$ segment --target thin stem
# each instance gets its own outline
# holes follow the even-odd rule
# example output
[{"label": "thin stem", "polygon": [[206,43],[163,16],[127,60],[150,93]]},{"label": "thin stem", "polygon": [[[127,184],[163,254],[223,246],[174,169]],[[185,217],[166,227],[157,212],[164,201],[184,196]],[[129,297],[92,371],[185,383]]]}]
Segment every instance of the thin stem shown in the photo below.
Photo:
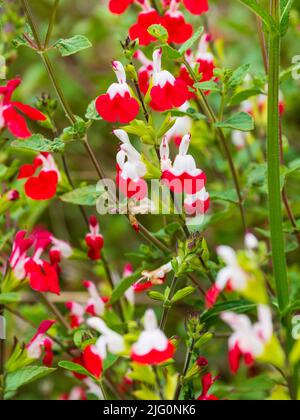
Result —
[{"label": "thin stem", "polygon": [[[0,400],[4,400],[4,385],[5,367],[5,339],[1,339],[0,337]],[[4,317],[4,306],[2,305],[0,305],[0,317]],[[3,327],[5,328],[4,324],[3,322]],[[5,331],[3,331],[3,334],[5,334]]]},{"label": "thin stem", "polygon": [[29,4],[27,0],[21,0],[30,26],[35,40],[37,46],[39,50],[42,50],[42,44],[39,37],[38,32],[38,30],[35,24],[31,10]]},{"label": "thin stem", "polygon": [[44,49],[47,49],[49,45],[51,38],[55,22],[60,0],[55,0],[55,2],[53,6],[52,12],[49,23],[46,37],[44,45]]},{"label": "thin stem", "polygon": [[160,381],[158,370],[157,366],[153,365],[153,370],[155,377],[156,385],[158,389],[158,390],[161,400],[165,400],[163,392]]},{"label": "thin stem", "polygon": [[[269,60],[269,75],[268,98],[268,142],[267,153],[268,175],[269,216],[270,220],[271,241],[273,265],[276,286],[280,311],[284,313],[289,304],[289,291],[284,241],[282,214],[281,197],[280,169],[279,122],[279,83],[281,42],[280,35],[272,32],[270,35]],[[273,18],[279,25],[280,19],[280,0],[271,0],[271,14]]]},{"label": "thin stem", "polygon": [[[167,319],[170,311],[170,308],[169,304],[164,306],[163,312],[160,324],[160,329],[164,331],[166,326]],[[170,301],[173,297],[174,296],[177,282],[177,278],[178,277],[174,276],[171,284],[169,294],[167,300]]]},{"label": "thin stem", "polygon": [[187,349],[186,357],[184,366],[182,374],[179,379],[178,382],[174,397],[174,400],[179,400],[180,395],[182,388],[182,381],[185,377],[188,371],[191,361],[193,353],[195,342],[196,341],[192,340],[191,344]]},{"label": "thin stem", "polygon": [[263,24],[261,19],[258,15],[257,17],[257,25],[259,41],[260,46],[263,60],[263,62],[266,74],[268,74],[269,70],[269,64],[267,46],[265,36],[263,29]]},{"label": "thin stem", "polygon": [[[216,128],[219,140],[224,150],[226,159],[227,159],[230,169],[234,183],[238,198],[241,217],[244,231],[247,231],[246,219],[243,202],[243,199],[238,177],[238,175],[234,163],[226,138],[222,129]],[[214,124],[218,122],[217,118],[214,111],[207,100],[205,95],[202,90],[197,90],[199,94],[199,98],[200,104],[203,110],[210,122]],[[199,81],[194,71],[191,66],[185,58],[184,63],[191,76],[196,83]]]},{"label": "thin stem", "polygon": [[57,307],[51,302],[45,294],[41,293],[38,294],[48,308],[53,314],[63,327],[68,331],[70,330],[70,327],[68,323]]}]

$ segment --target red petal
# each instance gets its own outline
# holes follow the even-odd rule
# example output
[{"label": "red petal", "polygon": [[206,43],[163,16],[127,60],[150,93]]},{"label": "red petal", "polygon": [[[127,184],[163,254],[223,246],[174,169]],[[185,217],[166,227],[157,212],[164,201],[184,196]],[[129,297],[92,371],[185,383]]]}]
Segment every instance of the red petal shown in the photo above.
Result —
[{"label": "red petal", "polygon": [[34,175],[35,171],[36,171],[36,167],[34,165],[26,164],[22,166],[21,166],[18,177],[18,179],[23,179],[28,178]]},{"label": "red petal", "polygon": [[229,352],[229,362],[230,368],[233,374],[236,374],[238,371],[240,366],[240,362],[243,355],[239,347],[238,343],[236,343],[236,344]]},{"label": "red petal", "polygon": [[183,0],[185,6],[191,13],[196,15],[200,15],[204,13],[208,12],[209,8],[208,0]]},{"label": "red petal", "polygon": [[177,108],[181,106],[188,100],[189,96],[188,86],[184,81],[180,79],[176,79],[175,85],[168,83],[162,88],[159,86],[155,86],[151,89],[151,93],[150,93],[152,101],[151,100],[150,106],[156,111],[164,112],[173,108]]},{"label": "red petal", "polygon": [[221,292],[219,288],[218,287],[214,285],[209,290],[206,295],[206,308],[209,309],[214,306]]},{"label": "red petal", "polygon": [[157,38],[155,38],[148,33],[148,29],[151,25],[156,24],[163,24],[163,20],[156,11],[152,11],[148,12],[144,12],[139,14],[137,23],[130,28],[129,33],[131,40],[139,39],[139,46],[148,46],[151,42],[155,42]]},{"label": "red petal", "polygon": [[29,118],[36,121],[44,121],[47,119],[45,115],[43,114],[38,110],[28,105],[20,103],[21,102],[12,102],[12,105],[23,113]]},{"label": "red petal", "polygon": [[173,344],[169,342],[167,347],[164,351],[152,350],[147,354],[142,356],[138,355],[133,352],[132,351],[131,358],[132,360],[137,363],[144,365],[157,365],[165,362],[173,357],[175,352],[175,348]]},{"label": "red petal", "polygon": [[85,348],[83,356],[84,364],[85,368],[94,376],[99,379],[100,378],[102,373],[103,367],[102,359],[96,354],[93,351],[93,347],[94,346],[90,345],[89,346]]},{"label": "red petal", "polygon": [[109,5],[109,9],[111,12],[112,13],[117,14],[121,14],[125,12],[130,5],[131,4],[132,4],[134,0],[110,0]]},{"label": "red petal", "polygon": [[10,132],[16,137],[21,138],[27,138],[31,136],[31,133],[28,128],[27,125],[25,118],[17,113],[12,106],[8,108],[3,111],[3,116],[5,123],[5,124]]},{"label": "red petal", "polygon": [[168,42],[170,43],[181,44],[185,42],[190,39],[193,34],[193,26],[186,23],[183,15],[177,16],[179,17],[174,17],[167,13],[164,18],[163,26],[168,30],[169,36]]},{"label": "red petal", "polygon": [[96,103],[96,107],[97,111],[102,118],[107,121],[111,123],[118,123],[125,124],[129,123],[135,119],[139,112],[139,103],[127,93],[124,98],[123,96],[117,94],[112,100],[108,94],[102,95],[97,99]]},{"label": "red petal", "polygon": [[58,182],[58,176],[55,171],[51,171],[45,172],[46,171],[41,171],[38,177],[33,177],[29,178],[25,185],[25,192],[28,197],[34,200],[48,200],[52,198],[56,195],[57,186]]}]

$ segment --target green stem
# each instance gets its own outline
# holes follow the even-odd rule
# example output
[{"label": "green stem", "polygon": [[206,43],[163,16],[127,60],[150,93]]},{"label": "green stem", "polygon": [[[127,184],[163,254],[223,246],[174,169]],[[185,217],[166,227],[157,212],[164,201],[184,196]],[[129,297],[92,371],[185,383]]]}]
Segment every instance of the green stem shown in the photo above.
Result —
[{"label": "green stem", "polygon": [[[276,33],[270,33],[269,58],[269,74],[268,97],[268,140],[267,149],[268,183],[269,211],[273,267],[280,311],[284,314],[289,304],[289,289],[287,275],[287,269],[284,242],[282,215],[281,185],[280,178],[280,151],[279,138],[280,134],[279,125],[279,83],[281,42],[280,35]],[[271,14],[273,18],[279,25],[280,19],[280,0],[271,0]]]},{"label": "green stem", "polygon": [[174,400],[179,400],[182,387],[183,383],[182,382],[186,375],[188,371],[191,361],[193,353],[195,342],[196,341],[192,340],[191,344],[187,349],[186,357],[184,366],[182,374],[179,379],[178,382],[174,397]]},{"label": "green stem", "polygon": [[155,380],[158,392],[159,392],[159,397],[160,395],[161,400],[165,400],[160,380],[157,366],[153,365],[153,371],[155,376]]},{"label": "green stem", "polygon": [[44,48],[47,49],[49,45],[51,38],[55,22],[60,0],[55,0],[55,2],[53,6],[52,12],[48,27],[47,34],[45,39]]},{"label": "green stem", "polygon": [[[167,319],[170,311],[170,307],[169,305],[165,305],[164,307],[162,316],[160,324],[160,329],[164,331],[166,326]],[[174,276],[171,284],[169,294],[167,300],[170,301],[173,297],[174,296],[177,282],[177,278],[178,277]]]},{"label": "green stem", "polygon": [[[4,400],[4,386],[5,366],[5,340],[0,339],[0,399],[1,401]],[[4,315],[4,306],[2,305],[0,305],[0,316],[3,317]]]}]

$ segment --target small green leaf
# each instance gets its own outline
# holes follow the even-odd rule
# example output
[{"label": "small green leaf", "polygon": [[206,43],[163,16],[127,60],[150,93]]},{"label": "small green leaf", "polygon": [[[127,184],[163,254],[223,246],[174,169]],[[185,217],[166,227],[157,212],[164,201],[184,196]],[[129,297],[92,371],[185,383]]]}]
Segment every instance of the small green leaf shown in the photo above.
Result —
[{"label": "small green leaf", "polygon": [[240,300],[238,301],[230,301],[223,303],[216,304],[213,308],[209,310],[204,312],[201,316],[201,323],[212,323],[216,321],[219,317],[222,312],[231,311],[241,314],[250,312],[257,309],[257,304],[251,303],[245,300]]},{"label": "small green leaf", "polygon": [[153,24],[155,25],[151,25],[148,29],[148,33],[155,38],[162,42],[166,42],[168,40],[169,36],[167,29],[163,26],[158,24]]},{"label": "small green leaf", "polygon": [[280,28],[281,36],[284,37],[288,31],[290,18],[290,14],[292,6],[293,6],[294,0],[281,0],[281,15]]},{"label": "small green leaf", "polygon": [[66,202],[72,204],[87,206],[95,206],[98,200],[104,192],[104,189],[100,189],[97,185],[92,185],[80,188],[79,188],[60,196],[60,199],[64,202]]},{"label": "small green leaf", "polygon": [[228,82],[228,87],[231,88],[235,88],[240,85],[244,82],[245,78],[249,72],[251,66],[250,64],[246,64],[236,69],[233,73]]},{"label": "small green leaf", "polygon": [[193,46],[199,39],[203,33],[204,32],[204,28],[202,27],[201,26],[187,42],[183,44],[179,50],[179,52],[181,55],[182,57],[186,52],[186,51],[192,48]]},{"label": "small green leaf", "polygon": [[218,84],[213,81],[208,81],[206,82],[199,82],[194,85],[195,88],[200,90],[209,91],[214,91],[219,92],[220,90],[220,86],[219,88]]},{"label": "small green leaf", "polygon": [[8,373],[5,382],[5,393],[9,393],[17,391],[20,387],[31,383],[35,381],[43,378],[47,376],[56,371],[56,369],[49,368],[38,366],[28,366],[14,372]]},{"label": "small green leaf", "polygon": [[256,16],[260,17],[270,32],[276,33],[278,34],[279,33],[279,29],[275,21],[272,17],[257,1],[258,0],[238,0],[242,3],[248,7]]},{"label": "small green leaf", "polygon": [[116,287],[113,292],[110,301],[109,300],[110,305],[112,305],[120,299],[122,298],[122,297],[126,292],[139,278],[141,274],[141,271],[139,270],[132,275],[121,280]]},{"label": "small green leaf", "polygon": [[184,299],[190,295],[195,291],[195,288],[190,286],[189,286],[177,291],[171,301],[173,303],[175,303],[179,301]]},{"label": "small green leaf", "polygon": [[181,58],[182,56],[176,49],[172,48],[169,44],[164,44],[166,45],[162,45],[163,55],[166,58],[170,60],[177,60]]},{"label": "small green leaf", "polygon": [[96,104],[96,99],[89,104],[89,105],[86,112],[85,117],[86,118],[89,120],[96,121],[102,120],[101,116],[98,113],[96,109],[95,102]]},{"label": "small green leaf", "polygon": [[27,150],[35,152],[41,152],[56,153],[64,151],[65,145],[60,139],[56,139],[52,141],[45,138],[40,134],[35,134],[28,139],[24,140],[16,140],[12,142],[11,147],[16,149],[20,149]]},{"label": "small green leaf", "polygon": [[77,53],[78,52],[92,47],[92,45],[90,41],[85,36],[79,35],[77,35],[73,37],[68,39],[59,39],[54,45],[55,49],[56,47],[63,57],[69,56]]},{"label": "small green leaf", "polygon": [[239,112],[239,113],[233,115],[228,119],[222,122],[216,123],[215,126],[219,128],[225,128],[242,131],[245,132],[252,131],[254,128],[254,119],[247,113],[243,112]]},{"label": "small green leaf", "polygon": [[90,377],[90,378],[94,378],[93,375],[91,375],[89,371],[88,371],[82,366],[76,363],[71,362],[67,361],[62,361],[58,363],[59,367],[69,371],[74,372],[80,375],[84,375]]},{"label": "small green leaf", "polygon": [[262,94],[262,91],[259,89],[252,88],[254,89],[247,89],[239,92],[234,95],[233,96],[230,101],[229,105],[232,106],[237,106],[241,104],[243,102],[254,96],[261,94]]},{"label": "small green leaf", "polygon": [[163,302],[165,300],[164,295],[156,291],[150,291],[149,293],[148,291],[148,296],[152,299],[156,301],[161,301]]},{"label": "small green leaf", "polygon": [[238,199],[238,197],[235,189],[230,189],[226,191],[211,192],[211,198],[212,200],[216,200],[223,201],[231,203],[236,204],[239,202]]}]

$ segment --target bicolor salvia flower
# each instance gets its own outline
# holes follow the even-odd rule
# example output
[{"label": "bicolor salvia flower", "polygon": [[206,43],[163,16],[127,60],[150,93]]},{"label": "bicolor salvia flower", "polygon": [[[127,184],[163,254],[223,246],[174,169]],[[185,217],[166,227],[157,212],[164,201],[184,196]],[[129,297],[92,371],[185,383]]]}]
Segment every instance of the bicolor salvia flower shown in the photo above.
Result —
[{"label": "bicolor salvia flower", "polygon": [[46,334],[55,323],[55,321],[50,320],[46,320],[41,323],[36,333],[29,343],[28,343],[26,347],[28,359],[40,359],[44,352],[43,364],[48,367],[52,366],[53,360],[54,355],[52,350],[53,342],[50,338],[46,337]]},{"label": "bicolor salvia flower", "polygon": [[137,21],[134,25],[132,25],[129,31],[129,35],[132,41],[138,40],[140,46],[148,46],[151,42],[155,42],[157,39],[151,35],[150,35],[148,31],[149,27],[155,24],[163,25],[163,18],[159,14],[150,4],[149,0],[139,0],[138,2],[143,9],[141,13],[139,13]]},{"label": "bicolor salvia flower", "polygon": [[47,200],[51,199],[56,195],[58,183],[60,179],[60,173],[52,155],[48,153],[42,153],[35,158],[33,164],[28,164],[21,166],[18,177],[21,180],[26,180],[24,187],[26,195],[33,200]]},{"label": "bicolor salvia flower", "polygon": [[146,95],[149,89],[150,85],[150,81],[153,75],[153,62],[147,58],[143,52],[139,50],[134,54],[134,58],[139,61],[142,65],[138,71],[138,76],[139,86],[143,94]]},{"label": "bicolor salvia flower", "polygon": [[232,312],[226,312],[221,315],[222,320],[226,323],[233,329],[234,333],[229,340],[229,362],[232,373],[237,373],[240,366],[241,360],[243,360],[247,366],[252,366],[255,360],[263,355],[267,345],[272,341],[273,331],[272,314],[270,308],[264,305],[260,305],[258,308],[258,322],[252,326],[251,320],[245,315],[238,315]]},{"label": "bicolor salvia flower", "polygon": [[131,144],[128,134],[123,130],[115,130],[114,133],[118,139],[122,142],[121,148],[117,155],[117,185],[120,191],[128,198],[133,198],[138,201],[143,200],[148,194],[148,189],[146,181],[143,178],[147,172],[146,166],[142,160],[142,156]]},{"label": "bicolor salvia flower", "polygon": [[123,337],[109,328],[107,326],[104,321],[96,317],[92,317],[87,322],[88,326],[101,334],[95,345],[90,345],[85,348],[83,357],[84,363],[85,368],[92,374],[99,379],[103,370],[103,363],[107,356],[108,351],[113,354],[119,354],[125,351],[125,345]]},{"label": "bicolor salvia flower", "polygon": [[178,154],[175,159],[174,165],[170,159],[170,154],[169,145],[166,138],[163,139],[160,150],[162,177],[162,182],[169,187],[171,191],[180,194],[184,192],[189,195],[194,195],[202,191],[206,182],[206,175],[200,168],[198,170],[194,157],[188,154],[191,139],[191,135],[187,134],[183,138],[179,148]]},{"label": "bicolor salvia flower", "polygon": [[90,232],[86,235],[85,240],[86,244],[88,248],[88,257],[93,261],[97,261],[101,259],[101,252],[104,246],[104,239],[100,232],[100,227],[97,219],[95,216],[91,216],[89,220],[89,224]]},{"label": "bicolor salvia flower", "polygon": [[142,276],[140,280],[133,285],[133,290],[137,293],[143,292],[157,285],[162,285],[164,282],[168,273],[170,273],[173,269],[172,264],[171,262],[164,265],[153,271],[148,271],[146,270],[142,272]]},{"label": "bicolor salvia flower", "polygon": [[152,83],[153,86],[150,92],[151,100],[150,105],[153,110],[161,112],[180,107],[187,101],[190,95],[187,84],[181,78],[176,78],[169,72],[165,70],[162,70],[162,49],[156,49],[153,55],[153,67],[154,67]]},{"label": "bicolor salvia flower", "polygon": [[[63,241],[59,241],[49,232],[42,230],[37,230],[27,237],[27,231],[21,231],[16,234],[10,259],[10,265],[16,279],[20,281],[28,279],[32,289],[41,292],[48,292],[56,294],[60,294],[59,277],[60,270],[59,263],[62,258],[69,258],[72,253],[71,247]],[[49,250],[50,263],[42,258],[42,255]]]},{"label": "bicolor salvia flower", "polygon": [[181,0],[171,0],[169,9],[166,13],[163,18],[163,25],[167,30],[169,35],[168,42],[171,44],[181,44],[185,42],[190,39],[193,34],[193,26],[186,22],[184,15],[178,10],[181,4]]},{"label": "bicolor salvia flower", "polygon": [[27,138],[31,136],[31,132],[29,130],[27,125],[26,120],[23,115],[32,120],[37,121],[46,121],[46,116],[36,109],[28,105],[18,102],[12,100],[12,96],[14,92],[21,83],[21,79],[15,79],[10,81],[4,86],[0,86],[0,130],[6,128],[10,131],[13,136],[20,138]]},{"label": "bicolor salvia flower", "polygon": [[96,101],[96,109],[100,116],[105,120],[111,123],[118,123],[125,124],[134,120],[139,113],[140,106],[137,100],[133,97],[128,84],[127,83],[126,73],[123,64],[115,60],[112,64],[118,81],[118,83],[113,83],[109,88],[106,94],[99,96]]},{"label": "bicolor salvia flower", "polygon": [[99,317],[103,315],[105,310],[105,305],[108,301],[108,299],[104,297],[101,297],[96,286],[93,282],[89,281],[84,281],[83,285],[87,290],[90,296],[85,309],[85,312],[93,316],[99,316]]},{"label": "bicolor salvia flower", "polygon": [[175,348],[171,341],[165,336],[164,332],[159,329],[156,316],[153,310],[150,309],[146,311],[144,318],[144,330],[141,334],[137,342],[132,346],[131,353],[131,359],[138,364],[147,365],[158,365],[167,361],[173,358],[175,352]]},{"label": "bicolor salvia flower", "polygon": [[[246,271],[239,263],[238,256],[234,249],[228,246],[221,246],[217,248],[217,254],[227,265],[219,271],[215,285],[213,285],[207,293],[206,298],[206,307],[209,308],[215,304],[219,296],[223,290],[232,291],[243,292],[247,290],[249,283],[252,279],[251,274]],[[253,234],[249,233],[245,237],[245,245],[248,252],[251,252],[258,247],[258,240]],[[253,255],[249,254],[250,258]]]},{"label": "bicolor salvia flower", "polygon": [[70,314],[69,316],[70,320],[70,324],[72,329],[77,329],[81,325],[83,324],[85,320],[84,316],[85,314],[85,310],[83,306],[78,303],[74,301],[70,301],[66,303],[66,308],[69,310]]}]

